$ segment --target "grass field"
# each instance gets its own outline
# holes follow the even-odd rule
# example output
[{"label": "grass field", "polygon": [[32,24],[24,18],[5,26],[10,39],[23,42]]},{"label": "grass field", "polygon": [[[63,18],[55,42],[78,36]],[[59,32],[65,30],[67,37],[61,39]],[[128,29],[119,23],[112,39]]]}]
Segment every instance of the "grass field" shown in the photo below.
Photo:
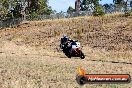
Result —
[{"label": "grass field", "polygon": [[[36,21],[24,22],[19,25],[15,28],[8,28],[0,30],[0,88],[132,88],[132,83],[126,84],[89,84],[82,86],[77,84],[75,79],[77,72],[77,68],[81,65],[88,73],[95,74],[128,74],[132,75],[132,17],[124,17],[119,14],[117,15],[107,15],[104,17],[81,17],[66,19],[49,20],[41,21]],[[73,58],[69,59],[63,54],[59,48],[60,39],[63,34],[67,34],[73,39],[78,39],[81,43],[82,49],[86,56],[86,57],[83,61],[79,58]]]}]

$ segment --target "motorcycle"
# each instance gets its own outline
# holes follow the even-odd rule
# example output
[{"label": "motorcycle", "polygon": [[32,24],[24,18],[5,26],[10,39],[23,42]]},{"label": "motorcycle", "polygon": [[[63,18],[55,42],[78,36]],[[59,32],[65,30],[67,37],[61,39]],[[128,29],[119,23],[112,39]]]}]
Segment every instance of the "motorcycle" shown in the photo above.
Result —
[{"label": "motorcycle", "polygon": [[74,43],[76,44],[73,45],[70,43],[65,44],[67,45],[60,44],[61,49],[62,47],[63,53],[65,53],[65,54],[68,58],[75,57],[80,57],[82,59],[86,58],[85,57],[85,56],[80,47],[80,42],[76,41]]}]

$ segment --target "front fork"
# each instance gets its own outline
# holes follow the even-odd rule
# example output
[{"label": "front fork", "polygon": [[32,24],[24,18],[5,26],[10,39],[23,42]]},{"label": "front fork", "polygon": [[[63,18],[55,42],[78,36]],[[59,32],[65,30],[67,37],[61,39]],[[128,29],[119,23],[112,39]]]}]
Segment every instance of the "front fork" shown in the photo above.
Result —
[{"label": "front fork", "polygon": [[81,50],[79,49],[81,48],[77,48],[76,50],[75,48],[75,52],[79,55]]}]

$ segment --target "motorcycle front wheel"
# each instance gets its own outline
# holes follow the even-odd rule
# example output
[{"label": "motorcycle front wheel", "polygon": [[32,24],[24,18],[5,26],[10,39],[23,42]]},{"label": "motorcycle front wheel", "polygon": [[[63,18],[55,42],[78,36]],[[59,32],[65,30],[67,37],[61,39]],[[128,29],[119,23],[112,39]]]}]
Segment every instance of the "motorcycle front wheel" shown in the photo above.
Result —
[{"label": "motorcycle front wheel", "polygon": [[83,52],[81,50],[80,54],[80,58],[83,59],[85,58],[85,56]]},{"label": "motorcycle front wheel", "polygon": [[64,51],[65,55],[69,58],[71,58],[71,54],[67,51]]}]

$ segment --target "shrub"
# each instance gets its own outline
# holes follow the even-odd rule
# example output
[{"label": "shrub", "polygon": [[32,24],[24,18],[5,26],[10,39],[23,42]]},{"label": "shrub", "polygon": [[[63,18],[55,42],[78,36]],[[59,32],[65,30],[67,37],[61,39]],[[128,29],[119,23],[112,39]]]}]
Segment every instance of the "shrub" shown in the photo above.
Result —
[{"label": "shrub", "polygon": [[126,12],[125,12],[124,16],[125,14],[125,17],[131,16],[132,14],[132,12],[128,11]]},{"label": "shrub", "polygon": [[29,16],[31,20],[37,20],[35,19],[39,16],[38,15],[36,12],[32,12]]},{"label": "shrub", "polygon": [[105,15],[105,14],[104,10],[102,6],[96,6],[94,11],[93,14],[95,16],[101,16]]}]

